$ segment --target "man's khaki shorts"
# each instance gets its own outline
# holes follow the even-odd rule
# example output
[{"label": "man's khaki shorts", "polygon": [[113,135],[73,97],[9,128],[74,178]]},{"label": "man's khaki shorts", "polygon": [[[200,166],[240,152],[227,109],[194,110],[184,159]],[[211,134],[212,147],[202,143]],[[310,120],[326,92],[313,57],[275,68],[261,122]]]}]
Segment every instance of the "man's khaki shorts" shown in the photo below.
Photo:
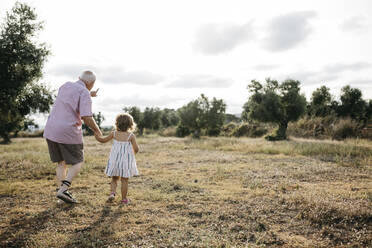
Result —
[{"label": "man's khaki shorts", "polygon": [[83,144],[65,144],[59,143],[46,139],[47,141],[50,157],[53,163],[54,162],[58,162],[56,163],[63,161],[67,164],[75,165],[76,164],[84,161],[84,159]]}]

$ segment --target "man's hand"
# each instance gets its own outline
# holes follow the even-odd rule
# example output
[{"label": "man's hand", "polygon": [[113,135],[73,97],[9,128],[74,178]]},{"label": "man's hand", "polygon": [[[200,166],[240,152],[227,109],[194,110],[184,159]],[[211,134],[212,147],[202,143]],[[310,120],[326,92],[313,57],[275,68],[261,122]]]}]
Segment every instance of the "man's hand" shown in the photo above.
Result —
[{"label": "man's hand", "polygon": [[91,97],[96,97],[97,95],[98,90],[99,92],[99,88],[95,91],[90,91],[90,92]]}]

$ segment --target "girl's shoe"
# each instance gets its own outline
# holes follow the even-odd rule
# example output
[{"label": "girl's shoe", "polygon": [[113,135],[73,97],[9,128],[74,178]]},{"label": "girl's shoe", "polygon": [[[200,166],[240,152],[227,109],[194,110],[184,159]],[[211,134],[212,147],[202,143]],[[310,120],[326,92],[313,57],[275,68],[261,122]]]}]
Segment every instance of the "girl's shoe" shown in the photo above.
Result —
[{"label": "girl's shoe", "polygon": [[121,204],[126,205],[130,203],[130,200],[128,199],[123,199],[122,201],[121,199]]},{"label": "girl's shoe", "polygon": [[115,196],[115,192],[112,192],[108,198],[107,200],[108,202],[112,202],[114,200]]}]

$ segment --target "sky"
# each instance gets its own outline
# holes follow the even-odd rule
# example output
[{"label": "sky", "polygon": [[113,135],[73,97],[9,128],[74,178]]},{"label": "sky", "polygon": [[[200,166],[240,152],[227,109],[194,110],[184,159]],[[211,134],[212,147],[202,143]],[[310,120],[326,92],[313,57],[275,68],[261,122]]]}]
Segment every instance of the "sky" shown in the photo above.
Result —
[{"label": "sky", "polygon": [[[103,125],[113,125],[115,116],[129,106],[169,108],[176,109],[199,97],[202,93],[211,98],[223,99],[227,105],[227,113],[240,114],[250,94],[247,89],[249,82],[254,79],[264,82],[267,77],[281,81],[290,78],[301,81],[301,92],[310,100],[312,91],[324,84],[338,100],[342,86],[349,85],[361,89],[364,99],[372,99],[372,1],[368,0],[301,0],[173,0],[99,1],[67,0],[61,1],[39,0],[25,0],[24,2],[34,7],[40,21],[44,21],[44,29],[39,33],[38,41],[47,43],[52,54],[46,62],[43,71],[45,76],[40,80],[56,90],[67,81],[76,81],[83,70],[93,70],[97,76],[95,89],[99,88],[98,97],[93,99],[93,113],[101,112],[105,118]],[[0,0],[0,23],[16,1],[11,0]],[[40,125],[45,124],[48,114],[34,116]]]}]

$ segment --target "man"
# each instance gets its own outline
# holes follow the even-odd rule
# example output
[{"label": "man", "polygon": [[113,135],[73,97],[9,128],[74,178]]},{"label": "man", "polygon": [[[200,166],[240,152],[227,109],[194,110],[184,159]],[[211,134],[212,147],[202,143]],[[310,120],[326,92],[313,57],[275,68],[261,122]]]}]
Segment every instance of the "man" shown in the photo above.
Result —
[{"label": "man", "polygon": [[[90,71],[84,71],[76,82],[68,82],[62,85],[59,89],[58,94],[46,124],[43,135],[47,142],[51,161],[57,163],[56,173],[57,179],[57,183],[60,187],[57,192],[57,197],[67,203],[75,203],[76,201],[68,191],[73,179],[80,171],[84,161],[82,127],[82,119],[87,126],[93,130],[95,134],[102,135],[100,130],[92,116],[92,105],[91,96],[96,96],[96,91],[90,92],[94,85],[96,78],[95,74]],[[71,165],[66,176],[68,163]]]}]

